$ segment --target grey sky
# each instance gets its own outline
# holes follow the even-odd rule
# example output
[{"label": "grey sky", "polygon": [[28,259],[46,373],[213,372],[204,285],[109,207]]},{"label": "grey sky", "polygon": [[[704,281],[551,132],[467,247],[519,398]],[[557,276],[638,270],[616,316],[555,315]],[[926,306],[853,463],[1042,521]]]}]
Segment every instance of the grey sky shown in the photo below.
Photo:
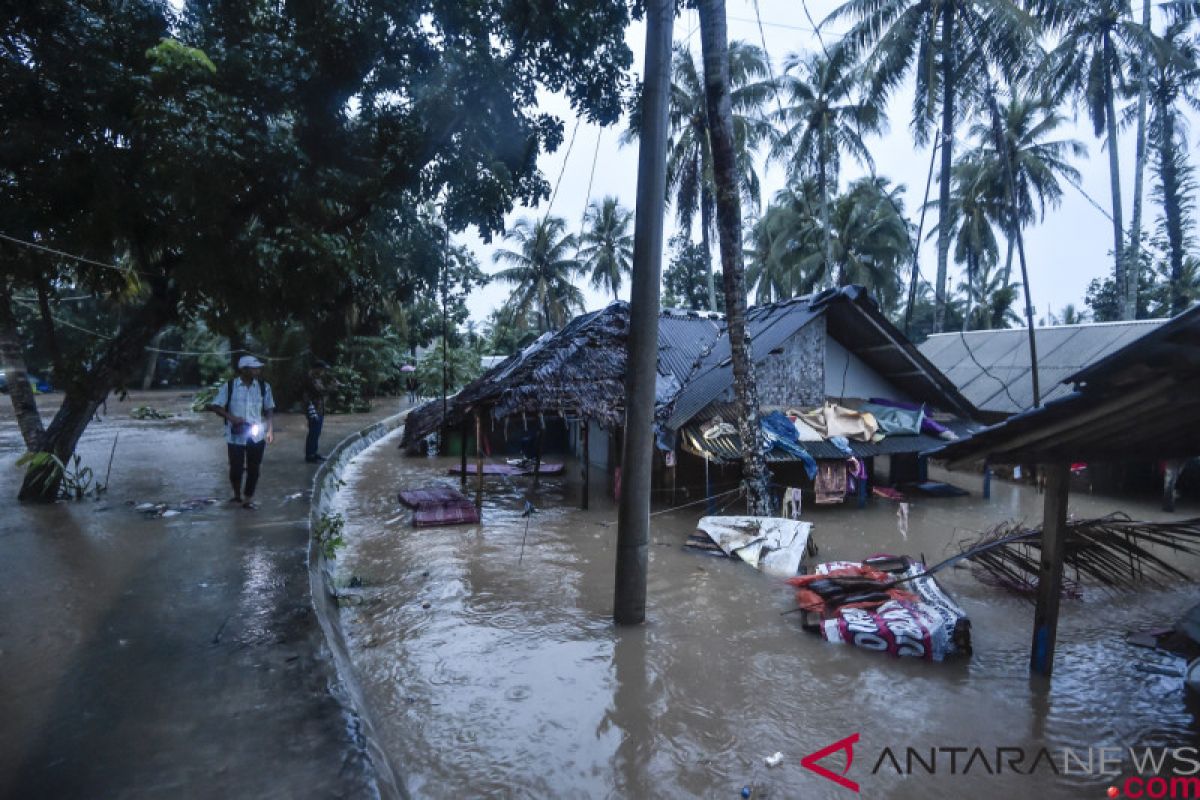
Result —
[{"label": "grey sky", "polygon": [[[1081,307],[1088,282],[1111,273],[1112,228],[1108,218],[1077,190],[1065,184],[1062,206],[1048,210],[1045,222],[1027,230],[1026,243],[1034,305],[1039,318],[1050,308],[1057,314],[1067,302]],[[624,126],[602,129],[585,122],[579,125],[569,156],[567,150],[576,118],[560,97],[545,96],[544,106],[566,121],[565,142],[558,152],[541,157],[540,166],[552,185],[563,175],[550,213],[567,218],[570,230],[577,231],[588,200],[614,194],[623,205],[633,209],[636,189],[636,144],[621,148],[617,141]],[[909,127],[912,91],[909,85],[892,97],[889,107],[890,131],[868,140],[878,174],[905,186],[905,209],[914,222],[923,199],[930,154],[928,148],[920,149],[913,144]],[[820,49],[799,0],[762,0],[759,4],[767,50],[777,75],[787,53]],[[1085,115],[1078,115],[1074,125],[1063,129],[1062,138],[1076,138],[1087,146],[1088,156],[1075,163],[1082,175],[1082,188],[1106,210],[1111,203],[1107,154],[1094,136]],[[762,46],[753,0],[728,0],[729,37]],[[1132,206],[1134,162],[1134,131],[1123,131],[1120,144],[1122,198],[1128,226]],[[505,301],[512,287],[496,281],[468,298],[472,318],[481,320]],[[700,47],[696,12],[689,10],[675,20],[674,39],[686,40],[698,57]],[[497,246],[505,246],[499,237],[489,246],[468,232],[459,239],[472,247],[486,272],[496,272],[491,257]],[[784,184],[781,166],[760,166],[764,204]],[[920,263],[923,276],[932,280],[936,271],[936,242],[926,239],[921,246]],[[1151,175],[1147,169],[1142,229],[1152,230],[1159,212],[1151,197]],[[637,23],[626,33],[640,74],[644,41],[644,25]],[[813,19],[820,23],[837,4],[836,0],[812,0],[808,5]],[[589,310],[603,305],[611,298],[583,285]],[[868,172],[847,159],[843,168],[843,184]],[[518,208],[508,220],[545,215],[546,202],[536,209]],[[844,24],[821,31],[827,46],[846,28]],[[967,124],[957,125],[956,154],[962,150]],[[667,239],[674,234],[673,210],[668,208]],[[936,224],[936,210],[928,212],[925,233]],[[930,198],[937,199],[936,171]],[[958,272],[952,262],[952,283],[958,283]]]}]

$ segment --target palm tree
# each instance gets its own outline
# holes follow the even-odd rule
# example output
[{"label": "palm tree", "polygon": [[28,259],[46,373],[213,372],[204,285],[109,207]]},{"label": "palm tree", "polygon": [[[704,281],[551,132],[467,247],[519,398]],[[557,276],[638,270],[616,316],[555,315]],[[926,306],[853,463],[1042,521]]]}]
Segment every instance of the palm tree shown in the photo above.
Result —
[{"label": "palm tree", "polygon": [[[705,256],[710,310],[716,309],[716,290],[711,261],[711,237],[715,222],[715,195],[709,121],[702,72],[688,46],[676,43],[673,54],[669,118],[671,136],[668,144],[667,167],[668,197],[674,204],[679,227],[690,236],[695,218],[699,213],[701,241]],[[754,153],[769,133],[770,126],[762,117],[760,109],[771,91],[770,83],[762,80],[768,73],[765,55],[761,49],[742,41],[733,41],[728,44],[730,71],[730,94],[733,113],[733,130],[738,188],[744,202],[756,210],[760,203],[760,183],[754,164]],[[635,113],[623,141],[630,141],[638,135],[640,121]]]},{"label": "palm tree", "polygon": [[[858,179],[831,203],[828,225],[812,213],[817,204],[815,178],[780,191],[749,235],[749,285],[755,286],[758,302],[768,302],[810,293],[820,286],[858,284],[868,288],[886,311],[898,302],[901,289],[900,267],[911,255],[910,225],[903,214],[902,187],[893,188],[885,177]],[[827,232],[831,235],[827,254],[820,249]]]},{"label": "palm tree", "polygon": [[[833,249],[829,215],[831,186],[836,193],[842,153],[847,152],[861,164],[873,166],[870,153],[862,139],[863,135],[880,132],[886,125],[881,102],[859,99],[860,76],[850,48],[836,48],[829,54],[789,55],[785,61],[784,72],[779,78],[780,90],[786,102],[775,115],[783,130],[776,135],[769,153],[769,159],[784,161],[791,180],[800,180],[810,175],[815,176],[821,205],[824,250],[827,263],[833,264]],[[825,274],[832,275],[832,265]]]},{"label": "palm tree", "polygon": [[1013,309],[1018,297],[1019,283],[1005,283],[1001,271],[996,269],[997,261],[990,264],[984,262],[980,267],[978,272],[970,283],[960,282],[958,290],[967,300],[968,314],[964,324],[964,328],[976,330],[987,330],[1008,328],[1020,322],[1020,318]]},{"label": "palm tree", "polygon": [[[1021,72],[1030,53],[1036,48],[1033,22],[1009,0],[846,0],[825,21],[854,20],[841,45],[866,52],[865,67],[870,83],[870,98],[883,98],[892,91],[913,66],[916,88],[912,125],[917,145],[924,145],[929,139],[938,111],[941,154],[939,209],[950,208],[955,123],[956,113],[970,105],[977,89],[991,79],[990,69],[1009,79]],[[944,325],[951,228],[945,225],[939,226],[934,318],[934,331],[941,331]]]},{"label": "palm tree", "polygon": [[1069,95],[1085,105],[1097,138],[1105,136],[1109,159],[1114,248],[1114,274],[1118,295],[1122,300],[1122,319],[1132,319],[1136,312],[1136,271],[1127,269],[1120,182],[1117,128],[1118,122],[1115,106],[1116,87],[1125,83],[1128,54],[1147,47],[1149,32],[1131,18],[1130,0],[1035,0],[1034,7],[1048,30],[1059,34],[1058,45],[1048,53],[1039,71],[1038,79],[1053,96]]},{"label": "palm tree", "polygon": [[943,225],[951,229],[955,239],[954,258],[956,263],[967,265],[966,293],[968,308],[964,322],[968,325],[972,318],[972,305],[978,295],[975,289],[976,283],[985,269],[989,271],[998,263],[999,251],[991,221],[997,214],[986,186],[980,180],[980,163],[967,160],[955,166],[951,203],[946,213],[940,214],[938,224],[934,232],[941,235]]},{"label": "palm tree", "polygon": [[493,263],[510,265],[493,276],[515,286],[508,304],[515,318],[527,319],[534,313],[539,332],[547,332],[563,327],[575,311],[582,310],[584,304],[582,292],[573,281],[581,267],[573,254],[578,250],[576,237],[566,233],[566,220],[550,216],[535,222],[523,217],[503,237],[518,244],[518,250],[499,249],[493,255]]},{"label": "palm tree", "polygon": [[745,275],[741,239],[742,224],[739,197],[739,151],[746,151],[740,144],[733,109],[731,70],[732,50],[728,43],[724,0],[700,0],[698,4],[704,71],[704,85],[712,158],[712,172],[726,309],[726,331],[729,338],[734,392],[739,407],[738,424],[743,460],[743,481],[748,515],[766,516],[771,513],[769,481],[759,417],[760,409],[756,385],[754,360],[745,319],[746,303]]},{"label": "palm tree", "polygon": [[591,273],[591,283],[594,288],[606,288],[616,299],[625,275],[630,274],[632,267],[633,236],[630,230],[633,219],[633,212],[620,206],[617,198],[609,196],[599,202],[593,201],[589,205],[584,217],[585,229],[579,237],[581,246],[577,256],[584,271]]},{"label": "palm tree", "polygon": [[1014,96],[1002,110],[1002,134],[1008,150],[1008,167],[1012,170],[1013,190],[1017,206],[1015,215],[1010,214],[1006,173],[1003,155],[997,148],[993,125],[981,119],[971,126],[970,135],[979,144],[964,157],[977,171],[974,175],[994,212],[991,220],[1004,231],[1007,241],[1007,250],[1001,285],[1010,283],[1013,253],[1017,230],[1011,230],[1013,221],[1022,228],[1044,220],[1047,205],[1058,207],[1063,194],[1059,176],[1076,183],[1080,180],[1079,172],[1067,160],[1068,156],[1081,157],[1086,155],[1086,147],[1075,139],[1049,139],[1067,120],[1048,98]]},{"label": "palm tree", "polygon": [[1150,105],[1149,140],[1155,152],[1154,171],[1158,181],[1153,191],[1163,210],[1161,226],[1168,248],[1171,315],[1178,314],[1187,307],[1189,300],[1185,287],[1185,264],[1192,227],[1193,197],[1196,187],[1188,157],[1189,150],[1186,121],[1178,106],[1182,104],[1200,111],[1200,48],[1195,38],[1188,36],[1188,21],[1176,20],[1169,25],[1152,49],[1148,83]]}]

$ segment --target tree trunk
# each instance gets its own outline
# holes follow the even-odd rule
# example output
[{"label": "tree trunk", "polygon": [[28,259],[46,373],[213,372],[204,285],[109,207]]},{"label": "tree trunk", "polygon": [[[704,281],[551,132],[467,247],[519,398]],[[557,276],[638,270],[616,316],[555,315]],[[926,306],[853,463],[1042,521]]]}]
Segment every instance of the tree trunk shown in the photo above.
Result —
[{"label": "tree trunk", "polygon": [[[1123,317],[1130,319],[1136,319],[1138,287],[1137,272],[1140,261],[1140,247],[1144,174],[1147,157],[1146,125],[1147,119],[1147,102],[1149,90],[1149,58],[1143,57],[1139,79],[1139,88],[1137,106],[1136,153],[1133,202],[1128,261],[1135,271],[1135,276],[1133,280],[1126,279],[1126,290],[1121,299],[1124,308]],[[1148,33],[1151,29],[1151,3],[1147,2],[1143,6],[1142,25]]]},{"label": "tree trunk", "polygon": [[[62,464],[68,463],[82,434],[92,419],[96,410],[113,388],[124,381],[141,361],[145,347],[161,329],[177,318],[177,295],[160,283],[154,287],[148,300],[122,326],[116,337],[110,340],[91,368],[80,379],[69,384],[62,404],[35,451],[54,454]],[[63,475],[51,464],[34,464],[27,470],[18,496],[18,500],[52,502],[57,498]]]},{"label": "tree trunk", "polygon": [[163,331],[159,331],[152,340],[147,350],[144,371],[141,386],[142,390],[148,390],[152,388],[159,356],[157,349],[161,343],[163,335]]},{"label": "tree trunk", "polygon": [[711,253],[710,231],[712,226],[712,201],[709,188],[702,188],[701,195],[701,229],[702,247],[704,255],[710,311],[716,312],[718,309],[716,297],[714,272]]},{"label": "tree trunk", "polygon": [[[820,165],[818,171],[818,180],[822,206],[821,210],[824,239],[825,263],[825,272],[822,283],[822,288],[836,285],[833,276],[834,262],[830,223],[827,170],[827,133],[823,119],[822,126],[820,152]],[[844,276],[839,275],[836,283],[840,285]]]},{"label": "tree trunk", "polygon": [[1123,221],[1120,184],[1118,142],[1112,71],[1115,57],[1110,36],[1106,36],[1103,47],[1103,56],[1105,75],[1105,94],[1107,125],[1107,140],[1111,185],[1115,267],[1114,276],[1122,320],[1136,319],[1136,305],[1131,314],[1126,301],[1130,293],[1126,283],[1131,277],[1134,282],[1133,296],[1136,298],[1137,264],[1126,264],[1124,248]]},{"label": "tree trunk", "polygon": [[950,203],[954,121],[954,16],[955,2],[945,2],[943,9],[942,52],[942,77],[943,85],[941,139],[942,149],[939,200],[938,253],[933,332],[939,333],[944,331],[946,314],[948,266],[951,232],[951,226],[943,223],[947,219]]},{"label": "tree trunk", "polygon": [[1006,288],[1010,285],[1011,277],[1011,270],[1013,261],[1015,238],[1011,230],[1006,234],[1007,244],[1007,248],[1006,257],[1001,287]]},{"label": "tree trunk", "polygon": [[737,182],[729,75],[728,42],[724,0],[701,0],[698,4],[704,67],[704,76],[713,158],[718,232],[726,307],[727,329],[730,341],[735,394],[742,412],[738,419],[743,455],[743,471],[748,513],[757,516],[770,515],[769,483],[763,450],[753,358],[745,324],[746,299],[741,238],[740,201]]},{"label": "tree trunk", "polygon": [[0,359],[3,365],[13,409],[26,449],[31,451],[36,450],[44,433],[44,427],[39,413],[35,396],[29,383],[21,342],[11,304],[11,290],[5,286],[0,288]]},{"label": "tree trunk", "polygon": [[1173,316],[1187,309],[1188,302],[1181,286],[1185,253],[1182,206],[1183,201],[1175,149],[1175,124],[1174,109],[1160,106],[1158,113],[1162,122],[1162,129],[1158,143],[1164,215],[1168,244],[1168,253],[1170,268],[1170,307]]}]

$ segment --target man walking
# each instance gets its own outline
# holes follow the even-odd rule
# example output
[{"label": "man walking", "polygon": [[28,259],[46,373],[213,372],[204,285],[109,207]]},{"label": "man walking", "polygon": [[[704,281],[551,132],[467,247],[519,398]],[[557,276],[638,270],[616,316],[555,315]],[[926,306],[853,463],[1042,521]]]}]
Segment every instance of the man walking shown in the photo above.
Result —
[{"label": "man walking", "polygon": [[325,414],[325,397],[329,388],[326,373],[329,365],[321,360],[316,360],[306,376],[303,389],[303,396],[308,424],[308,432],[305,445],[305,462],[314,463],[324,461],[325,457],[319,454],[319,441]]},{"label": "man walking", "polygon": [[208,409],[226,420],[225,431],[230,469],[229,475],[234,494],[230,502],[242,503],[244,508],[253,510],[258,506],[253,500],[266,445],[273,442],[273,411],[275,407],[270,385],[261,379],[263,363],[253,356],[247,355],[240,358],[238,364],[238,376],[224,384]]}]

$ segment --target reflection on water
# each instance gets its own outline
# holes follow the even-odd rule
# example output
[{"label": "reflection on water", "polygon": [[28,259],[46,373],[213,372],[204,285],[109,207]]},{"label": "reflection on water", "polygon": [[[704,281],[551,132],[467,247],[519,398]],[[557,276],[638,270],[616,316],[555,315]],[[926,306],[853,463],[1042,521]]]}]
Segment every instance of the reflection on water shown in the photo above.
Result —
[{"label": "reflection on water", "polygon": [[[438,481],[458,485],[443,474],[451,459],[405,459],[397,453],[393,434],[359,457],[338,502],[347,519],[346,546],[337,559],[340,578],[361,577],[367,601],[341,612],[368,700],[376,706],[382,739],[415,796],[661,797],[735,797],[744,785],[765,797],[845,797],[848,791],[801,767],[800,758],[854,732],[861,736],[850,776],[874,797],[1004,797],[1033,790],[1040,797],[1101,796],[1112,779],[1097,776],[971,772],[900,776],[887,764],[871,774],[882,750],[912,748],[967,747],[1078,748],[1192,744],[1197,731],[1179,680],[1140,672],[1133,666],[1150,654],[1122,643],[1126,632],[1167,624],[1196,600],[1187,586],[1110,598],[1095,592],[1063,607],[1055,680],[1039,687],[1026,674],[1033,606],[975,581],[965,569],[950,570],[942,582],[973,619],[975,654],[970,660],[944,664],[913,663],[828,644],[799,630],[790,587],[738,563],[696,554],[680,548],[698,515],[693,508],[653,518],[646,626],[616,629],[611,623],[616,511],[594,485],[591,511],[579,512],[573,478],[545,480],[535,495],[524,478],[488,482],[483,525],[413,530],[395,502],[398,489]],[[975,477],[955,474],[951,480],[973,490],[972,497],[914,502],[906,541],[897,531],[894,505],[876,500],[867,509],[817,508],[806,511],[824,560],[900,551],[936,562],[963,536],[1009,517],[1039,519],[1041,499],[1031,489],[995,482],[993,500],[982,501]],[[1123,508],[1138,517],[1160,517],[1151,506],[1073,496],[1071,512],[1085,517]],[[540,510],[528,521],[520,516],[525,492]],[[784,764],[769,770],[762,760],[780,750]]]}]

